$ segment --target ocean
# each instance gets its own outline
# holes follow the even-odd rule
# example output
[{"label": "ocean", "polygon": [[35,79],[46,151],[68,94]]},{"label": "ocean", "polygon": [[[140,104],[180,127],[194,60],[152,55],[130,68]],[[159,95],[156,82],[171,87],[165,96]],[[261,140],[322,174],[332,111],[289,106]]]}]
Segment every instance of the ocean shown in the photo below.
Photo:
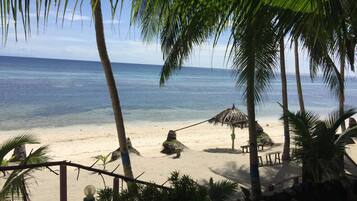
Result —
[{"label": "ocean", "polygon": [[[0,130],[21,129],[27,129],[35,127],[53,127],[77,124],[97,124],[114,122],[111,104],[102,67],[99,62],[47,59],[11,57],[0,57]],[[233,75],[229,69],[199,68],[186,67],[174,74],[164,87],[159,87],[159,74],[162,66],[137,64],[114,63],[113,68],[118,88],[125,121],[148,121],[152,122],[204,120],[235,104],[241,111],[246,111],[241,89],[236,89]],[[338,100],[326,87],[321,78],[311,81],[309,76],[302,76],[302,83],[306,109],[324,115],[338,108]],[[278,75],[271,83],[271,87],[264,96],[264,102],[257,106],[257,119],[272,118],[278,119],[283,111],[277,102],[281,102],[281,95],[280,76]],[[346,104],[350,107],[357,107],[357,85],[356,78],[347,78],[346,83]],[[294,75],[287,75],[288,83],[289,105],[291,111],[298,111],[298,102],[295,79]]]}]

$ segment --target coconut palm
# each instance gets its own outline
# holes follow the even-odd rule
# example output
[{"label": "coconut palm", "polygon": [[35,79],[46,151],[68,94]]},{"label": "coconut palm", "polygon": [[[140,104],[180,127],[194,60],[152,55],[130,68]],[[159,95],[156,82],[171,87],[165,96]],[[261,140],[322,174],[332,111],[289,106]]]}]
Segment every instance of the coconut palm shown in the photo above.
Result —
[{"label": "coconut palm", "polygon": [[161,45],[165,60],[161,73],[160,83],[163,85],[173,72],[181,68],[183,62],[187,60],[194,47],[212,38],[215,46],[223,31],[230,32],[230,37],[227,46],[229,57],[232,61],[238,87],[244,91],[243,97],[246,101],[247,106],[249,129],[250,157],[250,170],[252,193],[253,199],[259,197],[261,192],[258,166],[257,143],[257,136],[255,124],[255,103],[262,101],[262,94],[269,85],[269,81],[273,76],[273,70],[276,60],[277,38],[272,22],[274,15],[270,10],[262,5],[262,1],[232,1],[228,0],[222,1],[173,1],[147,0],[143,1],[135,1],[134,5],[133,18],[141,23],[142,33],[145,39],[153,39],[153,36],[160,35]]},{"label": "coconut palm", "polygon": [[294,39],[294,53],[295,69],[295,73],[297,89],[299,101],[300,110],[301,112],[305,112],[305,108],[303,95],[301,83],[300,70],[299,60],[298,43],[298,39]]},{"label": "coconut palm", "polygon": [[320,120],[319,116],[311,112],[302,112],[300,111],[295,114],[287,111],[287,115],[289,119],[290,126],[294,135],[295,150],[293,151],[294,155],[292,156],[302,163],[303,167],[303,182],[307,181],[320,182],[325,180],[337,178],[343,176],[344,172],[344,168],[340,165],[341,161],[340,160],[344,153],[346,143],[349,138],[357,136],[357,126],[347,130],[340,135],[336,134],[337,130],[346,119],[356,114],[355,110],[351,109],[346,111],[343,115],[340,115],[339,111],[333,113],[325,120]]},{"label": "coconut palm", "polygon": [[[4,158],[9,154],[17,147],[27,144],[38,144],[39,142],[37,139],[29,135],[22,135],[10,139],[4,142],[0,147],[0,166],[6,166],[10,164],[17,164],[21,165],[28,164],[33,164],[47,162],[49,158],[47,155],[48,148],[47,146],[43,146],[33,151],[27,156],[22,160],[17,160],[14,155],[10,158]],[[3,185],[0,191],[0,200],[12,199],[10,200],[19,199],[25,201],[29,200],[29,196],[27,188],[28,184],[28,180],[32,178],[32,174],[36,169],[27,169],[23,170],[13,170],[10,174],[6,176],[6,180]]]},{"label": "coconut palm", "polygon": [[[285,54],[284,37],[282,36],[279,43],[280,47],[279,49],[280,55],[280,73],[281,77],[282,93],[282,100],[283,106],[284,108],[288,108],[288,103],[287,84],[286,74],[285,61]],[[284,119],[283,123],[284,127],[284,146],[283,150],[282,159],[284,162],[290,160],[290,143],[289,124],[288,119],[285,113],[286,110],[283,110],[284,115],[283,119]]]},{"label": "coconut palm", "polygon": [[[118,92],[106,47],[104,34],[104,30],[101,5],[101,0],[90,0],[94,19],[98,51],[105,75],[109,92],[110,94],[115,120],[121,155],[124,173],[128,177],[133,178],[133,175],[130,160],[128,149],[126,141],[126,136],[123,118]],[[17,28],[19,20],[17,15],[20,15],[26,39],[31,31],[31,26],[30,19],[32,15],[30,8],[32,3],[30,1],[26,1],[0,0],[0,13],[2,32],[2,39],[6,42],[8,30],[11,18],[14,23],[14,28],[17,41]],[[65,16],[67,12],[67,7],[70,2],[67,0],[45,0],[47,1],[35,0],[36,8],[35,16],[38,26],[39,24],[40,18],[43,14],[45,23],[46,25],[51,9],[56,9],[56,22],[62,9],[63,7],[63,11],[62,23],[64,23]],[[108,1],[111,5],[111,11],[113,18],[117,10],[120,6],[118,0],[114,1]],[[73,16],[77,9],[82,6],[83,1],[76,0],[71,3],[74,3]]]},{"label": "coconut palm", "polygon": [[95,27],[97,44],[99,55],[101,60],[107,83],[111,98],[115,119],[117,130],[119,142],[122,161],[124,173],[126,177],[134,178],[133,175],[129,154],[126,138],[124,123],[119,97],[109,57],[107,52],[104,33],[103,19],[102,15],[101,2],[100,0],[92,0],[92,4],[94,15]]},{"label": "coconut palm", "polygon": [[[307,1],[302,0],[297,3],[294,1],[272,1],[279,7],[282,12],[279,12],[278,19],[279,27],[290,33],[295,39],[300,38],[302,43],[302,47],[307,49],[310,60],[310,67],[311,77],[314,78],[318,70],[322,71],[324,81],[330,89],[339,99],[339,110],[342,115],[344,108],[344,80],[345,62],[348,61],[352,70],[354,70],[355,48],[357,40],[356,36],[357,30],[357,21],[354,16],[357,14],[357,5],[355,1],[351,0],[338,1],[332,0],[323,1],[325,0]],[[340,62],[340,71],[337,67],[333,58],[337,55]],[[343,131],[345,129],[344,122],[341,125]]]}]

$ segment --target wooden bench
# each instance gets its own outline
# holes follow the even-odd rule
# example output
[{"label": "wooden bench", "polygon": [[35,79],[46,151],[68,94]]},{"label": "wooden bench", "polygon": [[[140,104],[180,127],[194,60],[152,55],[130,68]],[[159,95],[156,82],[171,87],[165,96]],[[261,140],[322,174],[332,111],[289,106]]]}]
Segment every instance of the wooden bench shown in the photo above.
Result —
[{"label": "wooden bench", "polygon": [[[274,151],[276,152],[272,152],[268,153],[265,155],[266,165],[270,165],[279,164],[281,163],[281,159],[280,156],[281,152],[279,151]],[[272,156],[274,156],[274,162],[273,164]]]},{"label": "wooden bench", "polygon": [[[272,152],[268,153],[264,156],[266,156],[266,163],[267,165],[280,164],[281,162],[281,158],[280,156],[281,152],[279,151],[275,151],[277,152]],[[273,164],[272,156],[274,156],[274,162]],[[278,164],[277,162],[278,160]]]},{"label": "wooden bench", "polygon": [[[240,146],[242,150],[242,153],[249,153],[250,151],[250,145],[242,145],[244,146]],[[260,150],[263,151],[264,149],[264,145],[262,144],[258,144],[257,147],[259,152]]]}]

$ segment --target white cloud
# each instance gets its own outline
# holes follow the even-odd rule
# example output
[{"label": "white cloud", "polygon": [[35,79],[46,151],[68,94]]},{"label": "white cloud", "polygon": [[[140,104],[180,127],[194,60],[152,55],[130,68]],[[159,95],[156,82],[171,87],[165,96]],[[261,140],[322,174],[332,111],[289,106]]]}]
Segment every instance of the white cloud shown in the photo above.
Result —
[{"label": "white cloud", "polygon": [[117,25],[121,23],[119,20],[113,19],[115,20],[104,20],[103,23],[106,24],[110,24]]},{"label": "white cloud", "polygon": [[[67,12],[64,17],[65,20],[74,21],[90,21],[91,19],[91,17],[85,15],[75,14],[73,16],[73,13],[69,13]],[[60,16],[62,17],[59,17],[61,20],[63,16]]]},{"label": "white cloud", "polygon": [[[71,21],[88,21],[92,18],[86,15],[82,15],[77,13],[72,14],[74,13],[70,11],[67,11],[64,16],[64,18],[63,17],[63,13],[58,13],[58,20],[66,19],[64,20]],[[56,18],[57,17],[57,13],[53,11],[48,15],[52,18]],[[35,18],[33,17],[37,17],[37,14],[35,13],[29,13],[30,17]],[[39,15],[39,16],[41,19],[42,20],[44,16],[44,13],[41,12]]]}]

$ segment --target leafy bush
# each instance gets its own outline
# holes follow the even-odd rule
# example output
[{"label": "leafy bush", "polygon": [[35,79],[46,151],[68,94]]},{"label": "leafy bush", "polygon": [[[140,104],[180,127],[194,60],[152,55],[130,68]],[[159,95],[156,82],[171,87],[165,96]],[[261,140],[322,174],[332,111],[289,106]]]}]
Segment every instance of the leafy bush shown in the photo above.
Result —
[{"label": "leafy bush", "polygon": [[[233,195],[237,187],[237,184],[232,182],[227,181],[215,182],[211,179],[208,183],[204,185],[200,185],[189,176],[187,175],[180,176],[178,172],[173,172],[169,179],[171,186],[170,190],[161,189],[153,186],[145,185],[138,185],[136,191],[130,192],[124,189],[118,196],[118,200],[123,201],[224,201],[229,197]],[[113,192],[111,188],[106,188],[98,191],[98,201],[109,201],[113,200]]]},{"label": "leafy bush", "polygon": [[97,200],[98,201],[112,201],[113,195],[113,190],[111,188],[107,187],[106,187],[103,189],[98,190],[97,195],[98,193]]},{"label": "leafy bush", "polygon": [[237,183],[235,183],[225,180],[227,181],[223,181],[213,182],[213,181],[212,177],[209,182],[208,188],[209,196],[210,197],[212,201],[223,201],[225,200],[233,194],[235,189],[237,189],[238,186]]}]

